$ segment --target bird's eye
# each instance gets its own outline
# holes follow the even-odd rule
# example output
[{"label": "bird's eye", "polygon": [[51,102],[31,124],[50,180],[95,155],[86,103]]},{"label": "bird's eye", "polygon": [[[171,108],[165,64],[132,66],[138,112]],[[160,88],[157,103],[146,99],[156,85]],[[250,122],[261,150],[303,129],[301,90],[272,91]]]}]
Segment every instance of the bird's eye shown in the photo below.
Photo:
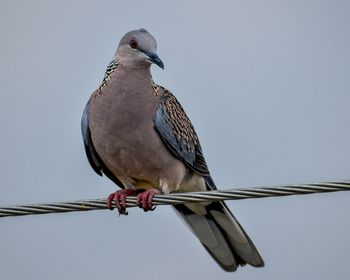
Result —
[{"label": "bird's eye", "polygon": [[131,48],[136,49],[138,45],[136,40],[131,40],[129,43],[129,45]]}]

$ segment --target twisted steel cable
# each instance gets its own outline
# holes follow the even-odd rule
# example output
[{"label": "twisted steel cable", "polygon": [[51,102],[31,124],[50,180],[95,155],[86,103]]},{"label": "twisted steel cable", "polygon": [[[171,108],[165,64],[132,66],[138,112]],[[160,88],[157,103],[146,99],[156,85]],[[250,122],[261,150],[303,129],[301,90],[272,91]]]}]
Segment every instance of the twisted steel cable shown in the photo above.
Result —
[{"label": "twisted steel cable", "polygon": [[[290,185],[267,187],[240,189],[235,189],[197,192],[155,195],[153,201],[153,205],[171,205],[183,203],[193,203],[214,201],[227,200],[235,200],[253,198],[258,198],[282,196],[297,195],[343,191],[350,191],[350,181],[341,181],[337,182],[317,183],[297,185]],[[39,214],[59,213],[63,212],[84,211],[108,209],[106,205],[106,199],[90,199],[88,200],[82,200],[67,202],[62,202],[38,204],[34,204],[4,207],[0,208],[0,217],[17,216]],[[137,206],[135,196],[131,196],[126,199],[127,203],[127,207],[133,207]]]}]

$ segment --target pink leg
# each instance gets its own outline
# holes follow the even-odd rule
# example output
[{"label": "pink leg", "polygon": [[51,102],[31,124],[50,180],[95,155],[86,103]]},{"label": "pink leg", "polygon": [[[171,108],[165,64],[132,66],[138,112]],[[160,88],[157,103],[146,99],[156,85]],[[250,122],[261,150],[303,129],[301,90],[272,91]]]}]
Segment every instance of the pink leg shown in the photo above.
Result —
[{"label": "pink leg", "polygon": [[162,193],[160,190],[156,189],[149,189],[137,195],[137,205],[141,208],[146,212],[148,211],[152,211],[156,208],[153,207],[153,202],[152,204],[153,198],[154,196]]},{"label": "pink leg", "polygon": [[114,201],[117,209],[118,209],[119,214],[123,214],[127,215],[128,213],[126,210],[126,197],[129,196],[136,195],[136,191],[132,189],[121,189],[123,190],[119,190],[109,195],[107,199],[107,207],[112,210],[113,210],[112,202]]}]

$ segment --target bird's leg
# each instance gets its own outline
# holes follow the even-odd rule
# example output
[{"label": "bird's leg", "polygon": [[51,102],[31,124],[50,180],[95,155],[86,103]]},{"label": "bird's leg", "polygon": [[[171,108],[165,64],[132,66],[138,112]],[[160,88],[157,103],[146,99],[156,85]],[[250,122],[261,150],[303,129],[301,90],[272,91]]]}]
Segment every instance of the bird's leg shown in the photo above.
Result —
[{"label": "bird's leg", "polygon": [[132,189],[121,189],[109,195],[107,199],[107,207],[112,210],[113,210],[112,202],[114,201],[117,209],[118,209],[119,214],[122,214],[127,215],[128,213],[126,210],[126,200],[127,196],[137,195],[137,191]]},{"label": "bird's leg", "polygon": [[155,195],[162,194],[162,193],[160,190],[156,189],[149,189],[137,195],[137,203],[138,207],[142,208],[145,212],[150,211],[152,211],[156,208],[154,207],[153,206],[153,198]]}]

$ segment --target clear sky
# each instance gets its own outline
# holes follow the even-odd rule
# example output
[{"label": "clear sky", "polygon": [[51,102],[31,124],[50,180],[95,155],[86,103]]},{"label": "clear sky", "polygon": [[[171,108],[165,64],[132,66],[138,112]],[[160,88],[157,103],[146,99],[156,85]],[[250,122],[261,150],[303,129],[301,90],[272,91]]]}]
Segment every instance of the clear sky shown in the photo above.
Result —
[{"label": "clear sky", "polygon": [[[87,100],[100,83],[122,35],[130,30],[143,27],[153,34],[158,42],[158,53],[165,64],[165,71],[153,66],[154,79],[171,90],[180,100],[195,126],[213,177],[219,187],[228,188],[350,179],[350,1],[313,0],[245,1],[25,1],[1,0],[0,5],[0,206],[104,197],[117,188],[111,182],[94,174],[85,157],[80,130],[80,116]],[[233,274],[222,271],[168,206],[158,207],[152,214],[131,208],[128,216],[118,217],[117,212],[101,211],[6,218],[0,220],[0,247],[1,279],[170,279],[347,279],[350,271],[350,193],[340,193],[227,202],[230,207],[255,243],[265,260],[266,268],[243,267]]]}]

